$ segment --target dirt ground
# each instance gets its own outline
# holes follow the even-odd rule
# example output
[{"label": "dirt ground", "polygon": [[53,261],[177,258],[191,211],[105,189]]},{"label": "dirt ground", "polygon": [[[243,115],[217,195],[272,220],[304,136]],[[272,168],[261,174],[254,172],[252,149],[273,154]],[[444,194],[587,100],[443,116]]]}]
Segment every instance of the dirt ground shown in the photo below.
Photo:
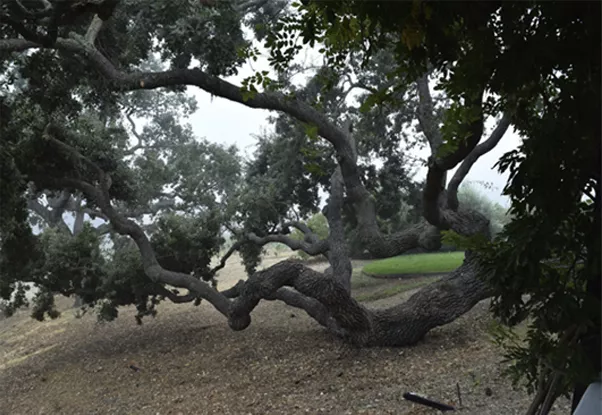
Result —
[{"label": "dirt ground", "polygon": [[[161,304],[158,317],[145,319],[142,326],[135,325],[133,309],[123,309],[115,322],[99,324],[91,314],[78,319],[68,307],[73,301],[64,298],[60,303],[64,311],[59,319],[40,323],[29,318],[27,310],[0,322],[0,415],[37,414],[434,414],[439,412],[404,401],[403,392],[414,392],[458,406],[463,414],[523,414],[531,401],[523,391],[513,391],[507,379],[501,377],[500,351],[489,341],[487,330],[490,322],[485,301],[479,304],[469,313],[451,324],[434,330],[417,346],[405,348],[354,349],[333,338],[301,311],[276,302],[262,302],[253,313],[251,326],[243,332],[231,332],[223,316],[206,303],[200,306]],[[231,286],[245,275],[237,259],[221,272],[220,288]],[[412,292],[366,304],[371,307],[383,307],[406,299]],[[556,405],[553,414],[569,414],[568,400],[561,400]],[[282,258],[268,258],[263,265],[269,266]],[[463,404],[458,403],[457,387]]]}]

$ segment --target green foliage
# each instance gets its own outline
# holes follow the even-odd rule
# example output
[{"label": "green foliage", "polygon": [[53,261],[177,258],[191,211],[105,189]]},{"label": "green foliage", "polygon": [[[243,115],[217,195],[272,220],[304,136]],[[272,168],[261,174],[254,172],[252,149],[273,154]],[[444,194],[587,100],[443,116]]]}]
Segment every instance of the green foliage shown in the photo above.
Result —
[{"label": "green foliage", "polygon": [[188,274],[192,273],[199,278],[210,281],[214,278],[209,271],[211,260],[219,251],[220,246],[225,242],[221,235],[221,221],[218,211],[209,211],[205,213],[192,216],[181,216],[173,214],[169,214],[160,218],[157,224],[158,228],[151,241],[159,262],[165,269]]},{"label": "green foliage", "polygon": [[32,317],[39,321],[43,321],[46,313],[52,320],[57,318],[61,315],[55,307],[54,294],[49,290],[44,289],[37,292],[33,299]]},{"label": "green foliage", "polygon": [[116,38],[110,46],[116,49],[121,46],[120,55],[145,58],[152,52],[159,53],[162,60],[170,62],[171,66],[177,68],[187,68],[193,59],[198,60],[201,69],[215,75],[234,75],[242,61],[237,51],[246,45],[241,26],[241,16],[232,2],[218,2],[211,8],[205,6],[202,2],[183,0],[163,0],[147,3],[141,0],[128,0],[118,7],[118,14],[113,16],[115,29],[122,25],[131,26],[131,16],[136,16],[136,30],[115,30],[112,34]]},{"label": "green foliage", "polygon": [[43,264],[37,271],[38,276],[34,282],[46,288],[50,292],[59,292],[66,295],[77,294],[87,303],[94,301],[98,289],[104,276],[104,270],[105,262],[100,250],[100,241],[97,233],[89,224],[85,224],[83,230],[75,236],[69,235],[51,228],[42,233],[40,242],[43,255]]},{"label": "green foliage", "polygon": [[[99,247],[107,242],[97,230],[86,224],[81,232],[72,234],[41,217],[35,216],[44,233],[35,236],[30,226],[31,218],[27,209],[27,199],[36,200],[44,206],[48,198],[59,195],[64,188],[59,181],[68,178],[96,183],[98,179],[95,169],[72,154],[58,149],[43,138],[45,129],[55,138],[70,146],[111,176],[112,182],[110,193],[114,207],[131,216],[141,218],[144,213],[159,215],[166,211],[184,211],[186,224],[167,218],[149,229],[161,257],[160,262],[207,279],[209,262],[222,242],[219,209],[227,209],[239,183],[241,168],[237,149],[197,140],[181,119],[196,110],[196,102],[182,94],[153,91],[137,91],[114,97],[100,97],[90,93],[85,82],[71,86],[73,79],[62,72],[61,64],[69,64],[68,60],[52,60],[54,56],[35,52],[31,56],[48,65],[59,65],[51,70],[42,65],[37,69],[28,58],[16,62],[7,75],[12,84],[0,89],[1,119],[1,138],[0,213],[2,217],[0,228],[0,294],[7,302],[4,308],[8,314],[27,304],[25,282],[33,283],[37,292],[32,303],[34,318],[56,317],[52,295],[79,296],[84,308],[96,307],[100,320],[111,320],[118,316],[118,307],[133,304],[139,309],[136,319],[155,314],[155,306],[163,298],[156,294],[160,288],[150,281],[143,271],[137,247],[119,242],[124,247],[106,252]],[[71,189],[72,196],[65,213],[72,216],[78,208],[88,210],[92,219],[97,218],[95,201],[86,199]],[[57,81],[57,90],[48,96],[35,89]],[[133,127],[130,122],[143,124],[132,137],[128,132]],[[77,105],[66,107],[68,94]],[[47,101],[54,94],[61,105]],[[199,232],[184,234],[186,226]],[[29,180],[35,181],[35,187],[25,185]]]},{"label": "green foliage", "polygon": [[98,300],[90,304],[97,306],[98,319],[102,321],[111,321],[118,317],[118,306],[134,304],[137,309],[136,321],[140,324],[142,317],[147,315],[154,316],[156,312],[155,307],[161,299],[156,293],[156,285],[145,275],[139,252],[132,240],[120,236],[114,240],[114,245],[112,259],[106,268],[106,277],[98,294]]},{"label": "green foliage", "polygon": [[[327,219],[321,212],[313,215],[307,220],[306,224],[310,229],[320,239],[327,239],[329,231]],[[300,240],[303,238],[303,234],[297,229],[292,232],[291,237]]]},{"label": "green foliage", "polygon": [[473,135],[473,125],[482,121],[481,96],[477,101],[479,105],[468,105],[463,103],[453,102],[445,111],[441,131],[443,142],[439,149],[437,156],[443,158],[457,151],[460,145],[466,144],[468,139]]},{"label": "green foliage", "polygon": [[479,191],[477,187],[471,182],[464,182],[460,187],[458,193],[458,199],[462,209],[468,209],[476,211],[480,213],[490,221],[490,231],[493,236],[497,235],[510,220],[511,219],[507,209],[506,209],[498,203],[492,201],[483,193]]},{"label": "green foliage", "polygon": [[[326,216],[320,212],[319,213],[313,214],[305,223],[309,228],[318,238],[323,240],[328,238],[329,232],[328,222]],[[291,238],[297,240],[301,241],[305,239],[305,235],[299,230],[295,228],[291,233]],[[301,259],[308,259],[309,255],[302,251],[297,252],[297,254]]]},{"label": "green foliage", "polygon": [[481,250],[486,246],[490,246],[490,241],[488,237],[481,233],[476,234],[468,236],[459,234],[451,230],[441,231],[442,237],[442,243],[456,248],[457,249],[461,249],[466,251]]},{"label": "green foliage", "polygon": [[261,262],[261,254],[264,252],[263,247],[251,242],[244,242],[240,247],[238,251],[242,259],[242,262],[248,275],[254,274],[257,270],[257,268]]},{"label": "green foliage", "polygon": [[269,72],[267,71],[261,71],[254,74],[244,79],[241,84],[241,88],[243,96],[244,101],[254,98],[258,91],[257,87],[259,87],[265,90],[271,87],[274,81],[268,76]]}]

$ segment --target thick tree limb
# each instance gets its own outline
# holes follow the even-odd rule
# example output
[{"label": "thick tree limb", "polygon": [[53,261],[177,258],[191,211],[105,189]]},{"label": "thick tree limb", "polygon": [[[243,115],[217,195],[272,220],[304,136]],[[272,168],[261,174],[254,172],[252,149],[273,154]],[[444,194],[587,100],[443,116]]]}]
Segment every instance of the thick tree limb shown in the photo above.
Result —
[{"label": "thick tree limb", "polygon": [[95,15],[85,35],[85,41],[92,45],[94,44],[97,36],[101,29],[103,24],[103,20],[97,15]]},{"label": "thick tree limb", "polygon": [[[349,196],[353,198],[357,187],[363,188],[357,167],[353,159],[353,150],[348,136],[342,129],[331,123],[325,115],[304,102],[289,98],[282,94],[274,92],[257,93],[253,98],[244,99],[241,88],[219,78],[205,73],[198,69],[179,69],[155,73],[143,72],[124,73],[120,71],[96,49],[88,44],[74,39],[59,38],[55,44],[55,48],[79,54],[85,56],[94,67],[113,83],[114,88],[123,90],[152,89],[176,85],[194,85],[212,94],[250,107],[285,112],[300,121],[316,125],[320,135],[333,144],[337,153]],[[19,51],[42,46],[33,42],[25,42],[18,40],[0,40],[0,50],[9,51]]]},{"label": "thick tree limb", "polygon": [[488,297],[492,294],[484,280],[479,277],[483,272],[474,254],[467,252],[465,261],[459,268],[440,280],[425,287],[412,296],[405,302],[383,310],[373,310],[373,318],[374,332],[368,345],[389,346],[404,346],[414,344],[420,340],[433,328],[447,324],[466,313],[480,301]]},{"label": "thick tree limb", "polygon": [[186,303],[194,301],[197,297],[194,293],[190,293],[183,295],[177,295],[172,291],[164,287],[160,286],[156,288],[156,294],[163,296],[167,298],[174,303]]},{"label": "thick tree limb", "polygon": [[341,167],[337,167],[331,177],[330,196],[323,212],[327,219],[329,225],[328,246],[329,247],[327,256],[330,266],[325,272],[325,275],[333,275],[350,294],[351,290],[351,283],[352,267],[345,238],[345,231],[342,216],[342,210],[344,202],[344,184],[340,168]]},{"label": "thick tree limb", "polygon": [[35,42],[29,40],[23,39],[4,39],[0,41],[0,51],[9,52],[19,52],[34,48],[39,48],[43,46]]},{"label": "thick tree limb", "polygon": [[[232,329],[241,330],[247,327],[250,322],[250,313],[261,299],[279,299],[296,307],[301,307],[322,324],[340,333],[341,327],[357,336],[365,333],[369,321],[364,309],[352,300],[347,303],[331,299],[324,302],[327,295],[324,290],[329,289],[338,298],[350,298],[348,293],[334,278],[326,278],[322,275],[301,265],[290,262],[282,263],[256,274],[244,285],[239,284],[232,290],[223,294],[190,275],[166,270],[159,265],[151,245],[143,230],[134,222],[123,217],[111,205],[107,188],[100,189],[82,179],[38,177],[36,181],[50,187],[74,188],[80,191],[97,204],[118,233],[130,236],[136,243],[140,251],[145,272],[151,280],[175,287],[188,289],[190,293],[184,296],[177,296],[166,289],[159,292],[175,302],[186,302],[194,298],[203,298],[210,302],[216,309],[229,318]],[[69,154],[78,153],[75,149],[47,135],[46,139]],[[279,289],[286,285],[294,286],[299,292]],[[227,298],[237,293],[237,298],[232,304]],[[110,179],[101,176],[101,183]],[[348,310],[352,311],[350,315],[346,314]],[[80,159],[87,159],[80,154]]]},{"label": "thick tree limb", "polygon": [[[125,218],[116,211],[111,204],[108,192],[110,179],[97,165],[95,169],[101,183],[100,189],[93,185],[82,180],[67,178],[36,177],[36,182],[54,185],[48,187],[73,188],[79,190],[89,198],[95,201],[104,214],[108,217],[113,228],[122,235],[129,235],[137,245],[142,257],[143,268],[148,277],[154,281],[181,288],[185,288],[208,301],[219,311],[228,317],[230,305],[229,300],[210,286],[187,274],[167,270],[161,267],[158,262],[149,240],[140,226],[134,222]],[[95,164],[71,147],[47,134],[45,138],[60,149],[73,156],[88,163]]]},{"label": "thick tree limb", "polygon": [[37,10],[32,10],[31,8],[25,7],[20,0],[15,0],[15,2],[21,11],[23,13],[29,17],[33,18],[38,17],[48,16],[53,6],[47,1],[41,1],[44,7],[43,9]]},{"label": "thick tree limb", "polygon": [[110,224],[106,223],[107,224],[103,224],[95,228],[96,233],[100,236],[105,235],[111,232],[112,228],[111,228]]},{"label": "thick tree limb", "polygon": [[459,130],[460,138],[456,138],[455,149],[446,155],[440,156],[438,151],[443,143],[443,138],[434,114],[434,107],[428,85],[428,79],[426,75],[417,80],[419,96],[418,117],[423,130],[431,147],[431,156],[428,163],[428,169],[423,196],[423,216],[430,224],[441,230],[454,229],[455,224],[461,222],[462,218],[447,209],[447,193],[446,189],[447,171],[453,168],[470,154],[481,139],[483,131],[483,113],[482,96],[484,92],[483,86],[473,97],[465,99],[467,109],[472,112],[474,120]]},{"label": "thick tree limb", "polygon": [[419,104],[417,108],[417,114],[420,126],[425,135],[430,146],[432,155],[436,155],[439,148],[443,142],[443,140],[439,126],[435,116],[434,106],[428,84],[428,76],[426,73],[416,81],[419,98]]},{"label": "thick tree limb", "polygon": [[502,118],[497,126],[486,141],[476,146],[463,161],[456,171],[449,183],[447,189],[447,199],[448,209],[457,210],[459,204],[457,194],[460,185],[469,172],[471,168],[480,157],[493,149],[499,142],[509,127],[511,122],[510,116],[505,114]]},{"label": "thick tree limb", "polygon": [[229,323],[234,330],[241,330],[247,327],[251,322],[250,313],[261,299],[274,293],[283,286],[289,286],[306,296],[314,298],[327,308],[332,316],[342,328],[346,330],[359,340],[362,336],[369,333],[371,329],[371,319],[365,308],[358,304],[341,285],[334,278],[329,278],[298,263],[290,261],[283,261],[267,269],[252,275],[242,288],[240,294],[234,301]]},{"label": "thick tree limb", "polygon": [[[346,333],[331,316],[327,308],[317,300],[313,298],[305,296],[294,290],[286,288],[281,288],[271,295],[266,295],[264,299],[270,301],[279,300],[292,307],[303,309],[306,313],[320,324],[328,329],[336,335],[340,337],[346,336]],[[220,292],[225,296],[232,299],[240,296],[245,283],[242,279],[235,286]]]},{"label": "thick tree limb", "polygon": [[[140,251],[145,272],[152,281],[189,290],[189,296],[171,296],[175,302],[183,302],[193,296],[206,299],[219,311],[228,318],[230,327],[235,330],[244,330],[251,322],[250,314],[261,299],[280,299],[292,305],[302,308],[322,324],[344,334],[349,341],[359,345],[385,345],[396,346],[412,344],[419,340],[431,329],[449,322],[466,312],[479,301],[489,295],[486,284],[476,276],[481,271],[474,254],[468,253],[464,264],[448,277],[418,292],[405,303],[383,310],[370,311],[356,302],[342,284],[335,278],[329,277],[293,261],[284,261],[253,275],[245,282],[226,292],[221,293],[190,275],[166,270],[159,265],[149,241],[140,226],[120,215],[111,205],[107,189],[97,187],[82,180],[70,178],[53,178],[45,176],[33,179],[47,188],[74,188],[96,202],[118,233],[132,237]],[[478,221],[466,220],[466,226],[478,226]],[[59,148],[71,152],[75,150],[62,143]],[[61,142],[51,137],[47,137],[54,144]],[[101,184],[108,179],[100,177]],[[292,287],[295,291],[288,290],[283,287]]]},{"label": "thick tree limb", "polygon": [[[477,278],[478,264],[467,256],[467,261],[447,279],[414,295],[409,302],[386,310],[370,312],[353,300],[340,282],[296,263],[286,261],[255,274],[240,288],[238,296],[232,302],[223,294],[187,274],[176,273],[163,269],[158,263],[151,246],[142,229],[135,223],[126,219],[113,208],[108,197],[108,185],[101,189],[77,179],[56,179],[55,183],[62,187],[76,188],[95,201],[108,218],[117,232],[132,237],[140,250],[146,274],[154,281],[187,289],[212,303],[220,312],[228,317],[230,326],[237,331],[250,325],[250,313],[260,300],[284,296],[293,291],[280,291],[290,286],[303,296],[317,301],[350,337],[352,341],[362,344],[383,345],[401,345],[414,343],[433,327],[447,323],[467,311],[487,294],[484,284]],[[348,132],[331,123],[325,116],[307,104],[274,92],[259,93],[245,101],[239,87],[195,69],[178,70],[156,73],[124,73],[115,68],[102,54],[84,42],[71,39],[57,39],[55,47],[85,56],[117,88],[125,90],[155,88],[173,85],[195,85],[213,94],[251,107],[285,112],[299,120],[316,125],[320,135],[331,143],[336,151],[342,177],[346,186],[348,199],[355,205],[360,224],[370,237],[391,243],[378,232],[374,203],[361,181],[355,158],[353,143]],[[468,139],[460,144],[457,150],[445,158],[433,159],[431,182],[435,179],[434,202],[437,207],[441,191],[442,175],[468,155],[480,140],[479,127],[482,133],[482,119],[470,125]],[[439,226],[469,230],[482,229],[482,224],[474,218],[439,208],[433,222]],[[409,239],[414,243],[419,243],[422,234],[410,232]],[[413,229],[425,231],[425,223]],[[5,41],[0,41],[0,49],[7,47]],[[295,297],[294,301],[301,301],[304,297]],[[23,48],[22,43],[11,46]],[[102,183],[108,178],[100,175]],[[406,234],[397,237],[409,238]]]},{"label": "thick tree limb", "polygon": [[256,244],[260,245],[264,245],[275,242],[284,244],[293,250],[300,250],[312,256],[319,255],[326,252],[328,248],[328,244],[327,241],[322,241],[314,244],[303,241],[296,240],[286,235],[279,234],[260,237],[253,233],[250,233],[247,237],[247,239]]},{"label": "thick tree limb", "polygon": [[[284,112],[300,121],[315,125],[318,129],[318,134],[333,145],[345,184],[348,201],[354,205],[362,238],[373,254],[379,256],[400,254],[406,249],[416,248],[416,244],[407,247],[408,242],[430,239],[403,234],[387,236],[381,234],[376,221],[376,210],[370,193],[363,186],[355,158],[355,153],[351,137],[347,132],[335,125],[323,114],[306,103],[275,92],[256,93],[254,97],[245,100],[240,87],[205,73],[198,69],[181,69],[163,72],[151,73],[136,72],[128,74],[120,71],[97,50],[84,42],[62,38],[57,40],[55,47],[64,50],[83,55],[108,79],[112,82],[114,87],[122,90],[149,89],[181,84],[194,85],[214,95],[231,100],[252,108],[259,108]],[[32,42],[0,41],[0,50],[22,50],[40,46]],[[422,248],[428,249],[434,243],[429,243]],[[435,231],[429,229],[428,235],[434,235]]]},{"label": "thick tree limb", "polygon": [[304,238],[307,242],[312,243],[318,243],[319,239],[317,235],[305,224],[299,221],[292,222],[286,222],[282,225],[284,228],[288,228],[292,227],[297,229],[304,234]]},{"label": "thick tree limb", "polygon": [[134,222],[121,216],[111,205],[106,193],[92,185],[81,180],[68,178],[54,179],[35,178],[39,181],[51,183],[58,185],[77,189],[96,202],[109,219],[113,228],[120,234],[130,236],[136,244],[141,254],[143,266],[146,274],[152,281],[187,289],[198,296],[207,300],[221,313],[225,316],[229,316],[229,300],[205,283],[187,274],[166,270],[159,265],[149,240],[140,226]]}]

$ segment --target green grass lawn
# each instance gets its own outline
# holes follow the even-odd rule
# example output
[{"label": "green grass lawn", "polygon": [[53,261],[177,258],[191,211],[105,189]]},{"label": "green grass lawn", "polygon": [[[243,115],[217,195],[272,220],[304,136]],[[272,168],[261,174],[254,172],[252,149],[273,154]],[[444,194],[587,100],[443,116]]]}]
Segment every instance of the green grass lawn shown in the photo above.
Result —
[{"label": "green grass lawn", "polygon": [[383,279],[374,278],[364,274],[360,268],[353,269],[351,280],[351,286],[354,290],[358,289],[367,288],[373,287],[381,285],[385,282]]},{"label": "green grass lawn", "polygon": [[[382,284],[383,288],[355,294],[354,298],[358,301],[362,302],[367,301],[373,301],[392,296],[427,285],[439,279],[440,277],[432,277],[425,277],[414,279],[411,281],[407,281],[399,280],[399,282],[395,284]],[[388,281],[383,279],[371,278],[380,281]]]},{"label": "green grass lawn", "polygon": [[464,252],[446,252],[444,253],[431,253],[399,256],[375,261],[368,264],[362,269],[364,273],[372,275],[418,274],[441,273],[449,272],[460,266],[464,257]]},{"label": "green grass lawn", "polygon": [[362,272],[362,269],[358,268],[353,270],[351,281],[352,294],[355,299],[361,302],[368,301],[372,301],[393,296],[406,291],[421,287],[437,280],[440,277],[428,276],[417,278],[413,278],[409,280],[395,280],[371,277]]}]

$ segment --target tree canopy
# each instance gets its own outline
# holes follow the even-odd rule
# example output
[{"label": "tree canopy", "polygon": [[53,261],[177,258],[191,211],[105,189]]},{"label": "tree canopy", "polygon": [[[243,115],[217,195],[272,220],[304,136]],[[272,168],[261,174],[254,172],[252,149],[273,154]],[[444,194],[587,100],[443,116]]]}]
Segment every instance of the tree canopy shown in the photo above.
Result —
[{"label": "tree canopy", "polygon": [[[198,303],[204,298],[226,317],[232,330],[246,329],[258,301],[278,299],[303,310],[335,334],[357,345],[413,345],[432,328],[451,322],[485,298],[493,297],[493,312],[509,326],[528,319],[527,343],[507,349],[530,388],[538,388],[533,409],[546,413],[556,396],[595,375],[581,370],[585,365],[599,373],[600,322],[600,4],[596,2],[405,2],[303,1],[299,3],[253,1],[169,1],[115,0],[2,2],[0,36],[0,133],[0,291],[9,312],[25,304],[26,282],[38,286],[33,316],[55,316],[53,294],[78,295],[86,306],[96,306],[104,318],[114,318],[120,305],[135,304],[142,319],[161,300]],[[370,310],[350,297],[350,242],[376,257],[389,257],[414,249],[437,250],[444,234],[445,239],[467,249],[464,263],[452,273],[413,295],[408,301],[384,310]],[[188,85],[248,107],[275,111],[272,131],[259,138],[253,159],[244,161],[236,148],[217,145],[195,137],[186,121],[196,105],[185,93]],[[498,169],[511,175],[503,193],[511,199],[510,222],[492,240],[489,219],[459,196],[459,187],[476,161],[496,146],[511,125],[522,136],[522,145],[499,159]],[[290,260],[256,273],[262,247],[272,241],[328,259],[330,266],[323,274]],[[215,276],[235,250],[241,253],[250,277],[227,291],[216,290]],[[237,86],[224,79],[260,53],[253,41],[265,43],[272,71],[260,70]],[[322,61],[300,86],[290,79],[306,68],[294,60],[304,47],[316,48]],[[430,149],[425,181],[416,181],[409,149],[422,144]],[[304,222],[322,208],[329,232],[320,235]],[[236,241],[214,268],[210,262],[224,244],[224,230]],[[321,207],[321,192],[329,195]]]}]

